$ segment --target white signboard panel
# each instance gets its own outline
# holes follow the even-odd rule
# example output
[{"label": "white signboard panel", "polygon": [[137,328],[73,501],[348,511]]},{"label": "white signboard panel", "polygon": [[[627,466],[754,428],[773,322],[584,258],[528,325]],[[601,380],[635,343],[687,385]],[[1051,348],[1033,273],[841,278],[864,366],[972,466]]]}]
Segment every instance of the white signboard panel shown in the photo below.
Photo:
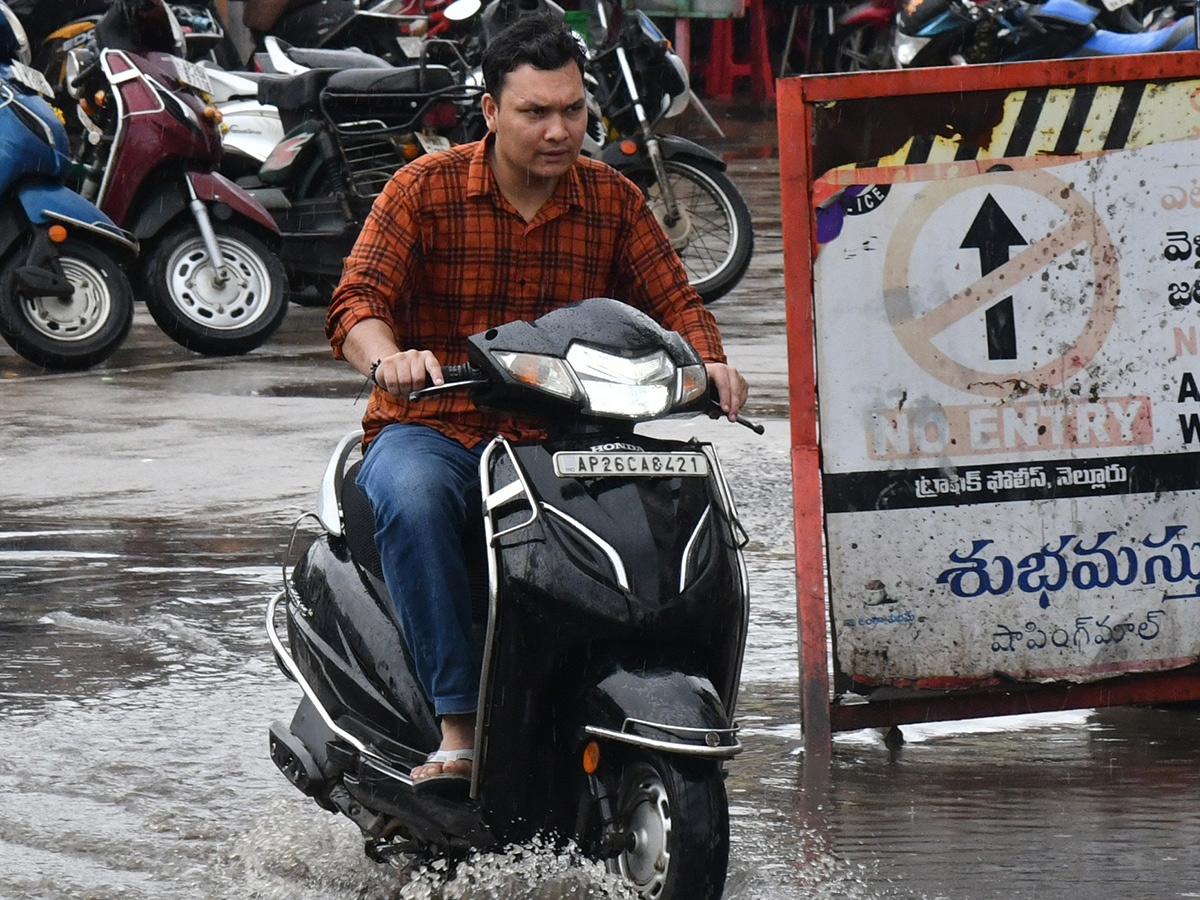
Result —
[{"label": "white signboard panel", "polygon": [[946,163],[848,168],[825,176],[826,203],[817,220],[821,247],[813,269],[824,495],[837,669],[863,685],[956,686],[1014,679],[1078,681],[1187,665],[1200,655],[1200,145],[1190,136],[1138,146],[1054,155],[1030,155],[968,166]]}]

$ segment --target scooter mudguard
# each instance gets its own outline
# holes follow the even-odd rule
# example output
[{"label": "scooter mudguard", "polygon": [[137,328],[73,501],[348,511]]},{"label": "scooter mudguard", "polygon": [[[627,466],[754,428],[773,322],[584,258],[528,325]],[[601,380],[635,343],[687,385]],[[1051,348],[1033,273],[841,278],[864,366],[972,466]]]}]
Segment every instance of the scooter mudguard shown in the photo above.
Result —
[{"label": "scooter mudguard", "polygon": [[611,670],[587,689],[583,702],[583,729],[588,736],[663,752],[720,759],[732,757],[742,749],[716,690],[707,678],[669,669],[630,669],[614,663]]},{"label": "scooter mudguard", "polygon": [[59,223],[72,227],[84,228],[93,235],[110,240],[122,246],[126,251],[135,253],[137,249],[136,241],[89,201],[61,184],[46,182],[25,185],[18,189],[17,196],[29,221],[38,226],[44,226]]},{"label": "scooter mudguard", "polygon": [[275,221],[263,206],[243,188],[217,172],[190,171],[187,174],[198,199],[211,203],[223,203],[232,209],[234,213],[255,222],[273,234],[279,235],[279,230]]},{"label": "scooter mudguard", "polygon": [[[639,142],[627,140],[608,143],[602,151],[601,160],[619,171],[635,167],[639,168],[649,165],[644,146]],[[716,164],[723,171],[726,167],[726,162],[704,147],[690,140],[674,135],[658,135],[659,145],[664,158],[689,157]]]}]

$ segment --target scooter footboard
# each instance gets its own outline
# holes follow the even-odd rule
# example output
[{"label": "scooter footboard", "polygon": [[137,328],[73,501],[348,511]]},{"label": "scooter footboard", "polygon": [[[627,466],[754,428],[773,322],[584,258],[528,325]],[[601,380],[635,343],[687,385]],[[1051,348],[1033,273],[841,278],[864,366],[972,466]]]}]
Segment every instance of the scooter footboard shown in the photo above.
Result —
[{"label": "scooter footboard", "polygon": [[712,759],[728,759],[741,752],[742,747],[737,738],[738,726],[730,722],[717,691],[708,678],[668,669],[631,670],[618,666],[586,689],[583,705],[583,730],[588,736],[663,752]]}]

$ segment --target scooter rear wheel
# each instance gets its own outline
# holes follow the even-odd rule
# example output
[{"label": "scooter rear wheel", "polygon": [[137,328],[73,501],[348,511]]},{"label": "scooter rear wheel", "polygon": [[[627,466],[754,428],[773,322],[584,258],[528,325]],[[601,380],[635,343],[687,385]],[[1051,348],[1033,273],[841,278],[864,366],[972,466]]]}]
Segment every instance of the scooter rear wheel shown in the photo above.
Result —
[{"label": "scooter rear wheel", "polygon": [[65,277],[75,289],[71,297],[33,296],[18,283],[17,271],[24,263],[26,253],[20,249],[10,255],[0,268],[0,333],[15,351],[34,364],[55,370],[83,370],[103,361],[121,345],[128,334],[132,323],[134,300],[129,282],[119,265],[103,250],[76,238],[69,238],[58,246],[58,257]]},{"label": "scooter rear wheel", "polygon": [[628,833],[629,844],[612,863],[616,871],[643,900],[718,900],[723,890],[728,860],[729,840],[728,805],[720,769],[716,763],[686,760],[647,752],[631,758],[623,767],[618,794],[616,827]]},{"label": "scooter rear wheel", "polygon": [[258,238],[243,229],[215,220],[212,226],[229,275],[222,283],[218,278],[197,225],[191,222],[169,231],[156,240],[145,257],[142,276],[146,306],[162,330],[176,342],[187,348],[209,356],[242,355],[262,345],[277,330],[287,312],[286,277],[281,261]]}]

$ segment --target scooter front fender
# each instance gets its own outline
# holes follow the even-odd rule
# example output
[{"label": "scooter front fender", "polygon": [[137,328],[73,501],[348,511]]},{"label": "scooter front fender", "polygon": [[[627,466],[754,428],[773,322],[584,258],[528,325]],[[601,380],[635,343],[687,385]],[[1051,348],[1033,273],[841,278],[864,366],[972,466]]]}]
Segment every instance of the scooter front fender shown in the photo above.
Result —
[{"label": "scooter front fender", "polygon": [[275,236],[279,234],[279,227],[266,209],[251,195],[243,188],[217,172],[189,171],[188,177],[197,198],[207,203],[222,203],[228,206],[235,214],[253,221]]},{"label": "scooter front fender", "polygon": [[743,749],[737,739],[737,727],[730,722],[717,691],[707,678],[669,669],[629,669],[615,663],[608,673],[588,687],[584,694],[582,730],[590,737],[667,753],[714,759],[732,758]]},{"label": "scooter front fender", "polygon": [[61,184],[47,182],[24,185],[16,191],[17,197],[29,221],[38,226],[61,224],[69,229],[80,228],[92,235],[112,242],[129,255],[137,254],[138,246],[136,240],[118,226],[91,202]]},{"label": "scooter front fender", "polygon": [[[651,165],[643,143],[630,139],[609,143],[603,148],[601,160],[619,171],[634,168],[641,168]],[[683,158],[691,158],[715,164],[723,171],[727,167],[725,161],[704,147],[690,140],[675,135],[659,134],[657,138],[664,159]]]}]

